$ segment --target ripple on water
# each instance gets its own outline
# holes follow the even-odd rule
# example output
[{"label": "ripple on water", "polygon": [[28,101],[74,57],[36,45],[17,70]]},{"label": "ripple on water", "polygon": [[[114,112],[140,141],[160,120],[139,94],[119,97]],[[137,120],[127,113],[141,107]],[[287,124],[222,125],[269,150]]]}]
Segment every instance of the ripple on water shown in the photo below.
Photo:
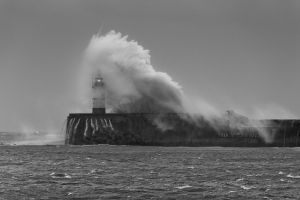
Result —
[{"label": "ripple on water", "polygon": [[[133,199],[218,199],[262,199],[266,197],[281,199],[299,199],[300,194],[299,187],[300,179],[299,168],[300,164],[299,151],[293,151],[283,148],[272,149],[256,148],[188,148],[112,146],[103,146],[62,146],[58,148],[50,146],[26,147],[27,146],[0,147],[0,152],[6,152],[0,155],[0,198],[16,200],[21,199],[124,199],[128,198]],[[294,159],[286,159],[288,157]]]},{"label": "ripple on water", "polygon": [[65,173],[59,173],[53,172],[49,175],[53,178],[66,178],[70,179],[71,177],[71,176]]},{"label": "ripple on water", "polygon": [[256,188],[257,187],[252,186],[240,185],[241,188],[245,190],[248,190]]}]

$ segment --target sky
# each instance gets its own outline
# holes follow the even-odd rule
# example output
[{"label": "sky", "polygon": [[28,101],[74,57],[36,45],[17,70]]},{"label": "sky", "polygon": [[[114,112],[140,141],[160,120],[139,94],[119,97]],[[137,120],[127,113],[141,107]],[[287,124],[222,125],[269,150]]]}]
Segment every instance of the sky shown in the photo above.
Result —
[{"label": "sky", "polygon": [[273,118],[300,118],[300,1],[296,0],[170,0],[70,0],[0,0],[0,131],[15,131],[26,128],[45,131],[62,128],[68,113],[77,111],[78,76],[81,66],[83,53],[93,35],[99,32],[104,33],[114,30],[128,36],[130,40],[135,40],[145,48],[150,50],[152,64],[156,70],[166,72],[181,85],[185,93],[195,99],[202,99],[222,111],[233,109],[250,117]]}]

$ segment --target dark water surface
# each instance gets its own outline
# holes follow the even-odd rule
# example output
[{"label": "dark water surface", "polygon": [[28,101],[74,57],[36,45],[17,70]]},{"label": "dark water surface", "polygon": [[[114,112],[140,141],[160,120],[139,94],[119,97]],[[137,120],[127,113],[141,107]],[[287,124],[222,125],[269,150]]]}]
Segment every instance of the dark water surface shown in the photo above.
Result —
[{"label": "dark water surface", "polygon": [[213,147],[205,148],[175,147],[148,147],[99,145],[97,146],[0,146],[0,199],[140,199],[300,199],[300,148],[229,148]]}]

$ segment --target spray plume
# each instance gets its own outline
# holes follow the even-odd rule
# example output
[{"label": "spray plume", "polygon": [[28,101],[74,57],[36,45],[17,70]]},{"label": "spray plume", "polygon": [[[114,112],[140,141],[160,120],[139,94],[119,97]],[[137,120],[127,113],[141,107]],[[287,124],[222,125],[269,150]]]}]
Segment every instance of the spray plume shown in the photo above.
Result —
[{"label": "spray plume", "polygon": [[[111,31],[105,35],[95,35],[91,40],[85,52],[84,67],[80,74],[82,79],[81,83],[80,96],[85,106],[90,103],[85,100],[91,99],[92,94],[92,90],[87,90],[90,86],[92,78],[96,74],[100,73],[103,78],[106,85],[106,91],[107,105],[109,112],[135,113],[186,113],[184,119],[193,120],[197,123],[199,118],[205,118],[212,128],[219,132],[230,122],[230,128],[242,131],[246,127],[260,127],[256,129],[260,135],[266,142],[272,141],[263,127],[266,126],[257,121],[254,122],[237,115],[230,113],[233,117],[221,115],[219,111],[209,104],[202,100],[193,101],[192,99],[185,96],[180,85],[176,82],[166,73],[155,70],[151,64],[149,50],[145,49],[135,41],[128,40],[128,36],[123,36],[115,31]],[[171,128],[168,124],[163,124],[159,118],[153,121],[159,127],[163,127],[162,130],[167,130]],[[239,120],[232,120],[236,118]]]},{"label": "spray plume", "polygon": [[[184,96],[180,85],[176,82],[167,74],[162,72],[156,71],[150,62],[150,57],[149,50],[146,50],[135,41],[129,41],[127,37],[113,31],[112,31],[103,36],[97,35],[92,38],[85,55],[85,68],[84,73],[86,74],[84,82],[86,88],[91,88],[86,86],[90,83],[91,77],[96,73],[100,73],[106,83],[106,87],[108,107],[112,112],[119,112],[132,113],[136,112],[143,113],[168,112],[176,112],[180,113],[185,112],[184,100]],[[91,90],[88,94],[82,95],[86,97],[91,95]]]}]

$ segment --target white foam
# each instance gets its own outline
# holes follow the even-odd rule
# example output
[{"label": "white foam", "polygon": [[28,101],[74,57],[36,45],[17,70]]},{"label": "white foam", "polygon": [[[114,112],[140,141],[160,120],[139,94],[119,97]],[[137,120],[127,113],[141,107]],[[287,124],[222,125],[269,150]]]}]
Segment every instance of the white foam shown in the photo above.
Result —
[{"label": "white foam", "polygon": [[49,175],[53,178],[71,178],[71,176],[65,173],[57,173],[53,172]]},{"label": "white foam", "polygon": [[100,119],[96,119],[96,128],[98,132],[100,129],[99,122],[100,124]]},{"label": "white foam", "polygon": [[101,117],[101,123],[102,127],[106,128],[105,124],[103,119]]},{"label": "white foam", "polygon": [[88,123],[88,119],[86,119],[85,127],[84,134],[85,138],[87,135]]},{"label": "white foam", "polygon": [[79,124],[81,120],[79,117],[77,124],[76,122],[76,124],[74,130],[76,134],[77,130]]},{"label": "white foam", "polygon": [[110,119],[109,118],[109,123],[112,130],[114,130],[113,126]]},{"label": "white foam", "polygon": [[92,134],[94,136],[96,131],[94,123],[93,118],[91,120]]},{"label": "white foam", "polygon": [[295,178],[296,179],[300,178],[300,175],[294,175],[288,174],[287,177],[290,178]]},{"label": "white foam", "polygon": [[179,186],[174,188],[181,189],[191,188],[193,186],[187,185],[182,185],[184,186]]},{"label": "white foam", "polygon": [[245,190],[249,190],[255,188],[254,186],[247,186],[241,185],[240,187]]}]

